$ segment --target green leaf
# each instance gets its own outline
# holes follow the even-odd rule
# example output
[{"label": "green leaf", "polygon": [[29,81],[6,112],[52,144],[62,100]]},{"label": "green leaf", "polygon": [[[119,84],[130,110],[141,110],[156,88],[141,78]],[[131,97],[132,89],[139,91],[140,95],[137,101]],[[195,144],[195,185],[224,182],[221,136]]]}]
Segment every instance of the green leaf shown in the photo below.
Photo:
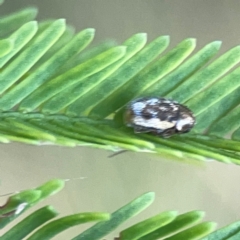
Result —
[{"label": "green leaf", "polygon": [[[218,41],[213,41],[215,42],[210,43],[205,46],[191,57],[184,62],[177,68],[176,69],[165,76],[162,77],[160,81],[159,80],[157,81],[148,88],[144,93],[144,95],[149,96],[149,95],[158,96],[164,96],[186,80],[187,79],[196,72],[214,57],[220,48],[222,42]],[[158,67],[159,71],[161,71],[161,67]]]},{"label": "green leaf", "polygon": [[[227,226],[217,230],[213,232],[207,236],[202,239],[203,240],[222,240],[229,239],[234,240],[230,238],[237,235],[235,234],[239,234],[240,230],[240,221],[237,221]],[[237,238],[235,239],[237,240]]]},{"label": "green leaf", "polygon": [[[0,142],[5,143],[15,141],[36,145],[47,144],[52,144],[71,147],[76,146],[88,146],[115,151],[124,150],[155,153],[166,158],[171,158],[183,161],[194,160],[201,161],[213,159],[226,163],[240,164],[239,146],[240,136],[239,111],[240,68],[235,68],[240,61],[240,46],[236,46],[214,59],[221,45],[221,41],[213,41],[194,53],[197,40],[190,38],[182,41],[171,49],[167,49],[170,42],[170,36],[160,36],[151,42],[147,44],[147,35],[143,33],[135,34],[120,45],[112,41],[107,41],[93,47],[89,46],[94,36],[94,29],[85,29],[75,34],[73,27],[66,25],[64,20],[48,20],[39,23],[32,21],[36,14],[36,9],[29,8],[0,19],[0,56],[0,66],[1,70],[0,79]],[[126,104],[133,99],[145,96],[153,96],[171,98],[190,108],[196,116],[197,122],[190,133],[165,139],[148,134],[135,134],[133,128],[126,128],[123,118]],[[226,134],[232,139],[226,139]]]},{"label": "green leaf", "polygon": [[94,221],[105,221],[109,219],[109,214],[105,213],[79,213],[81,214],[76,214],[64,217],[51,222],[47,224],[38,230],[31,236],[26,240],[37,240],[42,239],[46,240],[50,239],[61,232],[71,227],[81,224]]},{"label": "green leaf", "polygon": [[130,218],[142,211],[146,208],[153,202],[155,194],[153,192],[149,192],[137,198],[123,207],[111,214],[111,218],[109,221],[98,223],[74,238],[72,239],[75,240],[88,239],[95,240],[100,239],[108,234],[115,229],[121,224]]},{"label": "green leaf", "polygon": [[239,118],[240,108],[236,108],[228,114],[222,118],[214,125],[210,129],[209,134],[211,134],[215,136],[223,137],[224,136],[229,132],[236,129],[240,126],[239,122]]},{"label": "green leaf", "polygon": [[[136,34],[131,38],[126,41],[122,46],[126,46],[126,50],[127,50],[123,58],[114,63],[115,67],[114,68],[111,64],[110,66],[97,74],[95,74],[87,80],[88,82],[87,86],[83,83],[77,83],[63,91],[58,94],[48,101],[43,105],[42,111],[45,112],[55,113],[60,111],[72,103],[80,97],[80,93],[82,95],[86,92],[90,91],[93,87],[93,83],[94,85],[94,89],[97,89],[97,83],[101,83],[102,81],[106,81],[106,77],[110,74],[130,58],[144,46],[146,42],[146,35],[144,34]],[[79,107],[77,111],[79,114]],[[91,99],[93,102],[95,98],[93,100]]]},{"label": "green leaf", "polygon": [[0,101],[0,105],[5,107],[1,110],[6,110],[13,107],[18,103],[24,98],[54,75],[58,70],[65,62],[68,59],[72,57],[76,54],[82,50],[90,43],[93,38],[94,34],[94,29],[86,29],[77,35],[64,47],[49,59],[37,69],[36,69],[34,73],[29,76],[23,81],[19,84],[11,91],[4,95],[4,96]]},{"label": "green leaf", "polygon": [[177,216],[177,212],[175,211],[167,211],[169,212],[164,212],[158,215],[151,218],[147,219],[128,228],[121,232],[120,231],[120,236],[121,240],[131,240],[138,239],[143,236],[163,226],[168,224],[173,221],[176,217]]},{"label": "green leaf", "polygon": [[11,229],[1,236],[1,240],[7,240],[12,239],[17,240],[21,240],[29,234],[40,226],[48,221],[58,215],[54,208],[50,206],[46,206],[34,212],[17,224],[11,228]]},{"label": "green leaf", "polygon": [[37,10],[38,9],[30,7],[32,8],[26,8],[24,9],[9,15],[1,17],[0,22],[0,37],[4,36],[10,32],[11,32],[17,29],[22,25],[27,22],[32,20],[36,17],[37,13]]},{"label": "green leaf", "polygon": [[[66,46],[73,38],[75,34],[75,30],[73,26],[67,24],[64,32],[61,36],[49,49],[38,61],[33,67],[30,71],[33,72],[43,64],[56,53]],[[39,29],[35,37],[42,31],[46,29],[49,25],[55,21],[44,21],[39,23]],[[79,50],[80,51],[81,51],[81,47],[78,51],[78,49],[75,50],[77,54]],[[66,61],[63,61],[64,64],[66,64]],[[59,71],[59,68],[57,72],[56,75]],[[66,54],[67,55],[68,55],[67,51]],[[88,30],[90,29],[85,29]],[[71,53],[70,56],[71,58]]]},{"label": "green leaf", "polygon": [[164,239],[167,240],[191,240],[200,239],[200,238],[205,236],[211,232],[216,228],[216,223],[210,222],[205,222],[201,223],[188,229],[181,231],[183,232],[178,233],[173,236]]},{"label": "green leaf", "polygon": [[41,198],[40,196],[39,200],[42,200],[48,197],[57,193],[63,189],[65,185],[65,181],[61,179],[53,179],[36,188],[36,190],[42,191],[41,192]]},{"label": "green leaf", "polygon": [[5,40],[0,40],[0,58],[4,56],[10,52],[13,48],[13,44],[14,45],[12,40],[8,39],[3,39]]},{"label": "green leaf", "polygon": [[[80,224],[95,221],[101,221],[94,225],[73,238],[73,240],[80,239],[101,239],[110,233],[127,220],[139,213],[149,206],[153,202],[155,195],[152,191],[142,195],[111,214],[98,212],[92,212],[75,214],[67,216],[51,221],[49,221],[59,215],[52,206],[46,206],[35,211],[16,224],[4,233],[0,238],[1,240],[10,239],[18,240],[25,238],[31,240],[36,239],[51,239],[63,231]],[[236,240],[239,238],[240,222],[238,221],[213,232],[216,224],[211,222],[204,222],[197,224],[204,216],[204,212],[198,211],[192,211],[177,216],[177,211],[167,211],[159,214],[155,216],[140,222],[120,232],[120,237],[115,239],[135,239],[144,240],[151,239],[151,240],[163,238],[167,240],[191,240],[195,239],[210,240],[223,240],[227,239]],[[34,189],[26,190],[11,196],[5,205],[0,208],[1,219],[0,224],[1,228],[27,210],[31,206],[35,205],[40,201],[57,192],[64,187],[65,181],[60,179],[53,179]]]},{"label": "green leaf", "polygon": [[[203,132],[206,128],[206,126],[214,127],[215,123],[219,120],[225,116],[233,109],[239,104],[239,89],[236,89],[236,90],[232,92],[230,96],[226,96],[209,108],[208,107],[207,112],[203,112],[198,115],[197,118],[197,124],[194,128],[195,133],[196,132]],[[208,114],[207,116],[206,118],[206,113]]]},{"label": "green leaf", "polygon": [[[33,110],[37,107],[42,103],[47,100],[54,95],[64,89],[70,86],[76,82],[78,82],[90,76],[106,67],[122,57],[125,53],[125,47],[121,46],[117,47],[111,49],[80,65],[70,70],[64,74],[50,81],[43,85],[39,88],[31,95],[22,101],[20,105],[20,111],[29,111]],[[66,77],[68,80],[68,82],[65,81]]]},{"label": "green leaf", "polygon": [[6,55],[0,58],[0,67],[2,67],[17,53],[30,41],[37,31],[38,28],[36,20],[31,22],[27,23],[22,26],[11,35],[8,39],[13,42],[13,49]]},{"label": "green leaf", "polygon": [[37,190],[27,190],[10,197],[5,205],[0,208],[0,215],[4,215],[9,213],[13,215],[16,213],[14,212],[20,212],[28,205],[29,205],[41,197],[41,192]]},{"label": "green leaf", "polygon": [[224,54],[208,66],[206,68],[202,69],[184,82],[177,88],[172,91],[166,95],[166,96],[176,100],[180,102],[185,102],[194,96],[194,100],[195,98],[195,94],[198,93],[205,88],[222,76],[226,73],[240,61],[240,46],[237,46],[226,53]]},{"label": "green leaf", "polygon": [[169,235],[179,231],[185,229],[190,226],[200,221],[204,216],[205,215],[204,212],[200,211],[192,211],[178,216],[172,221],[168,224],[159,228],[140,238],[138,239],[142,240],[146,240],[150,239],[153,240],[165,237]]},{"label": "green leaf", "polygon": [[238,240],[240,237],[240,232],[236,233],[233,237],[232,235],[229,239],[228,237],[228,240]]},{"label": "green leaf", "polygon": [[239,142],[240,140],[240,128],[237,129],[237,130],[233,132],[232,137],[233,140],[236,140],[236,142],[234,143],[239,144],[238,140]]},{"label": "green leaf", "polygon": [[66,64],[62,67],[64,68],[59,69],[59,75],[72,68],[92,58],[105,51],[109,50],[109,49],[117,46],[118,45],[116,41],[114,40],[108,39],[110,40],[105,40],[102,42],[98,43],[84,51],[79,55],[76,55],[78,56],[69,60],[71,61],[66,62]]},{"label": "green leaf", "polygon": [[[213,86],[208,88],[207,90],[196,95],[195,96],[194,98],[187,102],[189,108],[191,109],[195,109],[195,114],[198,115],[209,107],[213,105],[235,90],[240,86],[240,82],[238,80],[240,72],[240,68],[238,68],[225,77],[216,82]],[[197,103],[202,102],[201,106]]]},{"label": "green leaf", "polygon": [[[164,56],[154,63],[152,63],[149,67],[145,67],[142,71],[131,79],[123,86],[118,86],[118,91],[115,92],[107,98],[104,96],[103,100],[94,107],[91,111],[89,115],[96,115],[102,118],[107,117],[108,115],[122,106],[132,99],[132,97],[141,94],[148,87],[156,82],[160,78],[168,73],[178,66],[195,48],[195,40],[191,39],[186,39],[172,50]],[[149,47],[150,49],[146,48],[144,49],[141,57],[145,60],[147,56],[151,54],[151,51],[153,51],[155,55],[161,53],[166,47],[168,43],[169,37],[162,37],[155,40]],[[114,99],[119,99],[119,101],[114,101]],[[129,74],[123,74],[129,77]],[[130,71],[126,68],[127,73]],[[161,66],[161,68],[158,67]]]},{"label": "green leaf", "polygon": [[[48,28],[36,39],[35,39],[34,43],[30,46],[16,58],[10,64],[1,74],[0,81],[1,79],[1,86],[0,93],[2,93],[18,80],[19,76],[20,77],[30,69],[34,64],[51,46],[62,34],[65,29],[65,20],[61,19],[55,22]],[[17,69],[18,71],[15,70]]]},{"label": "green leaf", "polygon": [[[55,194],[63,188],[65,184],[65,181],[60,179],[54,179],[45,183],[37,188],[33,190],[29,190],[21,192],[9,198],[7,204],[2,207],[3,213],[9,213],[9,211],[11,211],[8,217],[0,219],[0,229],[4,227],[24,212],[28,210],[31,207],[35,205],[39,202],[52,195]],[[17,214],[15,214],[15,212],[18,208],[19,206],[21,211]]]},{"label": "green leaf", "polygon": [[7,203],[3,206],[1,208],[0,212],[1,216],[0,221],[0,229],[1,229],[16,218],[26,210],[34,202],[38,200],[41,195],[41,192],[37,190],[28,190],[21,192],[9,198]]}]

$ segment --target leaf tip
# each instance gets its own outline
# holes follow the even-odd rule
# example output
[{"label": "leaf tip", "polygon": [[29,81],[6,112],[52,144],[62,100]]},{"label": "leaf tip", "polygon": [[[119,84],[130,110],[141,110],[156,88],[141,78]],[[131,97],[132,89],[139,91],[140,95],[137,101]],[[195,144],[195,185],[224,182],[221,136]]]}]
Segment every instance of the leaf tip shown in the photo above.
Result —
[{"label": "leaf tip", "polygon": [[138,36],[138,37],[143,39],[147,39],[147,33],[139,33],[135,35]]},{"label": "leaf tip", "polygon": [[33,28],[38,28],[38,22],[36,21],[31,21],[27,23],[26,24],[26,25],[31,26]]},{"label": "leaf tip", "polygon": [[61,25],[65,25],[66,23],[66,19],[62,18],[61,18],[57,20],[56,19],[55,23]]},{"label": "leaf tip", "polygon": [[38,13],[38,9],[36,7],[32,6],[29,7],[23,10],[24,11],[29,14],[31,14],[32,18],[35,18],[36,17]]},{"label": "leaf tip", "polygon": [[174,210],[171,211],[170,212],[169,210],[168,215],[171,215],[173,217],[177,217],[179,213],[178,211]]},{"label": "leaf tip", "polygon": [[216,228],[217,227],[217,223],[215,222],[208,222],[208,227],[210,231],[214,231]]},{"label": "leaf tip", "polygon": [[218,40],[214,41],[213,43],[216,47],[220,48],[222,44],[222,41]]},{"label": "leaf tip", "polygon": [[155,192],[148,192],[143,195],[146,197],[147,197],[153,201],[155,198]]},{"label": "leaf tip", "polygon": [[194,46],[196,46],[197,39],[195,38],[187,38],[185,39],[184,39],[182,43]]},{"label": "leaf tip", "polygon": [[86,32],[90,34],[94,35],[96,30],[93,28],[88,28],[84,30],[86,31]]},{"label": "leaf tip", "polygon": [[161,36],[161,38],[167,40],[165,41],[170,41],[170,36],[168,35],[165,35]]},{"label": "leaf tip", "polygon": [[158,42],[158,44],[162,44],[165,45],[166,48],[169,44],[170,42],[170,36],[168,35],[165,35],[157,37],[154,41]]},{"label": "leaf tip", "polygon": [[195,38],[190,38],[188,39],[189,41],[190,42],[194,45],[196,45],[197,39]]},{"label": "leaf tip", "polygon": [[206,214],[204,211],[199,210],[197,211],[196,212],[200,218],[204,218]]}]

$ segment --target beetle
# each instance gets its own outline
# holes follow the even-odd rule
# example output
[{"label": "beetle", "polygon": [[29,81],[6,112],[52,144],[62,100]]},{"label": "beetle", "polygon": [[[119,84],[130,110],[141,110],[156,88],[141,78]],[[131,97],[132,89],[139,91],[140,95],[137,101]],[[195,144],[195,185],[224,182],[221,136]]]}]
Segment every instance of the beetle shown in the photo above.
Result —
[{"label": "beetle", "polygon": [[134,128],[134,133],[149,133],[166,138],[176,134],[180,134],[189,132],[194,126],[196,121],[195,117],[193,113],[190,109],[183,105],[173,100],[160,97],[143,97],[134,100],[128,103],[125,110],[124,117],[124,121],[126,126]]}]

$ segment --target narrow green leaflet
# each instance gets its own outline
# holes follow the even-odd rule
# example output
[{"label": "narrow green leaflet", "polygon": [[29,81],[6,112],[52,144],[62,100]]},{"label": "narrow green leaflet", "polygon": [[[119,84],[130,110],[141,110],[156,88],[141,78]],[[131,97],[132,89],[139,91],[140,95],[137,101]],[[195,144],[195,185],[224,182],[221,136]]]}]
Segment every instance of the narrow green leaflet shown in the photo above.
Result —
[{"label": "narrow green leaflet", "polygon": [[[141,94],[147,88],[156,82],[157,80],[171,71],[177,66],[194,50],[195,46],[195,40],[191,39],[185,40],[157,61],[150,65],[150,67],[145,68],[138,74],[131,79],[110,96],[98,104],[91,110],[90,115],[96,115],[100,117],[107,117],[111,113],[127,103],[133,96]],[[163,41],[169,38],[162,38],[162,37],[154,41],[156,50],[153,52],[157,53],[161,53],[164,48],[165,50],[166,43]],[[150,53],[146,51],[145,54],[147,55]],[[159,49],[156,47],[161,47]]]},{"label": "narrow green leaflet", "polygon": [[201,223],[188,229],[184,230],[181,232],[177,233],[173,236],[171,236],[164,239],[166,240],[196,240],[200,239],[205,236],[212,232],[216,227],[216,223],[210,222],[204,222],[202,223]]},{"label": "narrow green leaflet", "polygon": [[[75,29],[70,25],[66,24],[66,28],[64,32],[61,36],[49,49],[39,60],[33,67],[30,71],[32,72],[47,61],[54,55],[64,47],[72,40],[75,35]],[[76,54],[82,50],[81,47],[79,50],[75,50],[76,52]],[[41,21],[39,25],[39,30],[41,30]],[[71,54],[68,59],[66,60],[70,60],[71,58]],[[65,65],[66,63],[66,61],[62,61],[64,62]],[[86,29],[86,31],[89,30],[91,29]],[[66,55],[68,55],[67,52]],[[84,41],[83,42],[84,44]]]},{"label": "narrow green leaflet", "polygon": [[168,224],[162,227],[160,227],[154,231],[153,231],[146,235],[138,239],[143,240],[147,240],[151,239],[152,240],[156,240],[170,235],[181,230],[185,229],[190,226],[195,224],[202,220],[205,214],[201,211],[194,211],[186,213],[185,213],[178,216],[171,222]]},{"label": "narrow green leaflet", "polygon": [[[128,55],[124,62],[120,62],[120,65],[118,65],[116,71],[103,81],[96,85],[92,86],[84,96],[80,98],[67,109],[67,113],[77,112],[83,114],[93,107],[99,103],[100,99],[104,99],[112,92],[116,89],[117,90],[119,86],[122,86],[126,82],[140,70],[146,66],[150,62],[163,51],[165,50],[169,43],[169,37],[163,36],[158,38],[149,44],[143,49],[135,55]],[[145,37],[146,40],[146,34]]]},{"label": "narrow green leaflet", "polygon": [[[240,221],[235,222],[227,226],[217,230],[213,232],[207,236],[201,239],[202,240],[224,240],[229,239],[234,240],[230,238],[233,236],[234,236],[240,232]],[[235,239],[237,240],[237,238]]]},{"label": "narrow green leaflet", "polygon": [[[136,34],[125,42],[122,46],[126,46],[126,52],[123,58],[114,63],[115,67],[111,65],[110,66],[95,74],[86,81],[85,82],[77,83],[63,91],[62,91],[48,101],[43,105],[42,111],[45,112],[55,113],[60,111],[69,105],[87,92],[94,88],[95,89],[100,82],[105,81],[107,77],[119,67],[126,61],[130,58],[144,46],[146,42],[146,34]],[[78,111],[79,113],[79,108]]]},{"label": "narrow green leaflet", "polygon": [[138,239],[143,236],[163,226],[168,224],[173,221],[176,217],[177,216],[177,212],[175,211],[167,211],[169,212],[164,212],[160,214],[149,219],[145,220],[130,227],[121,232],[120,231],[120,236],[121,240],[131,240]]},{"label": "narrow green leaflet", "polygon": [[79,213],[81,214],[76,214],[64,217],[53,221],[47,224],[38,230],[31,236],[26,240],[37,240],[42,239],[46,240],[50,239],[61,232],[71,227],[81,224],[94,221],[104,221],[108,220],[110,215],[106,213]]},{"label": "narrow green leaflet", "polygon": [[34,43],[30,46],[9,64],[7,68],[4,69],[0,76],[1,85],[0,92],[1,94],[10,87],[24,74],[31,68],[34,64],[51,46],[61,36],[65,29],[65,20],[61,19],[56,21],[48,28],[36,39],[35,39]]},{"label": "narrow green leaflet", "polygon": [[[0,209],[0,215],[4,216],[6,214],[14,215],[16,211],[20,213],[27,205],[29,205],[35,201],[40,198],[41,194],[42,193],[38,190],[27,190],[10,197],[8,202],[3,206]],[[0,224],[1,226],[1,222],[0,220]]]},{"label": "narrow green leaflet", "polygon": [[[147,64],[154,60],[157,56],[165,50],[169,43],[169,36],[163,36],[156,39],[145,47],[145,48],[134,57],[128,61],[125,65],[120,68],[114,76],[110,76],[110,79],[114,77],[115,81],[110,83],[109,81],[104,82],[104,85],[98,88],[102,93],[101,95],[98,93],[99,100],[101,99],[101,102],[99,101],[98,102],[93,104],[94,108],[91,110],[90,115],[101,117],[106,117],[108,114],[103,113],[109,109],[109,113],[116,109],[112,109],[110,104],[112,101],[108,99],[111,98],[111,93],[114,94],[114,90],[119,89],[130,81],[132,82],[131,78],[144,68]],[[102,91],[101,89],[107,89],[107,94]],[[106,100],[109,103],[106,107]],[[122,98],[124,96],[121,96],[121,100]]]},{"label": "narrow green leaflet", "polygon": [[227,239],[230,240],[236,240],[240,239],[240,232],[237,233],[229,238]]},{"label": "narrow green leaflet", "polygon": [[222,76],[226,73],[238,63],[240,62],[240,46],[237,46],[224,54],[208,66],[206,68],[202,69],[185,81],[178,87],[166,95],[167,97],[171,98],[180,102],[185,102],[205,88]]},{"label": "narrow green leaflet", "polygon": [[85,62],[85,61],[94,57],[101,53],[106,51],[112,48],[112,47],[116,47],[118,44],[113,40],[106,40],[104,41],[94,45],[89,48],[88,48],[75,57],[66,62],[64,66],[60,69],[59,70],[57,74],[60,75],[69,70],[70,69],[75,67],[81,63]]},{"label": "narrow green leaflet", "polygon": [[[79,123],[79,122],[74,125],[68,122],[62,121],[55,121],[49,125],[48,124],[48,129],[51,130],[51,128],[58,133],[65,137],[73,138],[77,141],[81,141],[77,143],[80,145],[87,146],[87,143],[99,148],[108,149],[116,151],[123,149],[128,149],[134,151],[139,151],[142,149],[149,152],[155,148],[155,146],[151,142],[147,142],[143,140],[139,139],[132,135],[128,136],[125,135],[120,132],[105,125],[97,125],[95,126],[84,123]],[[113,146],[117,144],[118,148]]]},{"label": "narrow green leaflet", "polygon": [[[120,46],[111,49],[99,55],[94,58],[83,63],[75,67],[64,74],[59,76],[44,84],[40,87],[28,97],[24,99],[20,105],[20,111],[29,111],[33,110],[37,107],[42,103],[47,100],[54,95],[61,91],[77,82],[81,81],[99,71],[108,66],[122,57],[125,53],[126,48],[124,46]],[[68,79],[68,81],[65,80]]]},{"label": "narrow green leaflet", "polygon": [[[42,139],[46,141],[55,141],[55,136],[46,132],[44,132],[41,130],[33,127],[29,124],[26,123],[26,121],[17,120],[13,118],[7,118],[9,119],[5,119],[5,121],[0,124],[2,124],[6,122],[9,126],[9,127],[11,126],[15,128],[14,132],[18,132],[19,135],[27,137],[28,135],[30,138],[41,139]],[[12,129],[9,129],[9,132],[12,132]]]},{"label": "narrow green leaflet", "polygon": [[240,108],[238,106],[238,108],[233,110],[227,115],[222,118],[210,128],[209,133],[211,135],[222,137],[223,137],[229,132],[236,129],[240,126],[239,117],[240,112]]},{"label": "narrow green leaflet", "polygon": [[3,39],[5,40],[0,40],[0,58],[4,56],[10,52],[13,48],[14,44],[12,40],[8,39]]},{"label": "narrow green leaflet", "polygon": [[37,22],[36,21],[32,21],[27,23],[22,26],[11,35],[8,39],[13,42],[13,48],[9,53],[4,56],[0,58],[0,67],[2,67],[17,53],[31,40],[36,33],[38,28]]},{"label": "narrow green leaflet", "polygon": [[[11,239],[18,240],[26,239],[31,240],[45,239],[45,240],[53,238],[62,232],[80,224],[97,221],[98,223],[84,231],[71,240],[82,239],[89,239],[93,240],[106,238],[108,234],[115,230],[119,226],[127,220],[133,217],[145,209],[153,202],[155,195],[152,191],[140,196],[111,214],[99,212],[89,212],[70,215],[56,219],[58,212],[51,206],[45,206],[31,213],[22,220],[6,231],[0,237],[1,240],[7,240]],[[122,230],[118,236],[116,234],[116,239],[129,240],[139,239],[140,240],[155,240],[159,239],[172,240],[192,240],[196,239],[207,240],[224,240],[229,239],[234,240],[238,240],[240,229],[240,222],[238,221],[218,230],[214,231],[216,224],[212,222],[201,222],[204,216],[204,212],[200,211],[192,211],[178,215],[176,211],[168,211],[156,215]],[[53,179],[34,189],[25,190],[10,197],[5,205],[0,208],[1,212],[1,219],[0,224],[1,228],[24,212],[30,207],[61,190],[64,186],[66,180],[57,179]]]},{"label": "narrow green leaflet", "polygon": [[[201,155],[203,155],[208,158],[213,159],[219,159],[217,160],[226,163],[230,163],[230,159],[217,149],[212,148],[208,146],[200,145],[201,144],[187,142],[187,141],[181,138],[178,140],[172,138],[171,140],[158,138],[158,139],[154,140],[158,143],[165,145],[174,149],[176,149],[180,150],[184,152],[196,154]],[[146,139],[153,139],[154,137],[146,135],[142,136]],[[237,157],[236,159],[233,160],[237,160]],[[178,143],[181,142],[181,144]]]},{"label": "narrow green leaflet", "polygon": [[239,142],[240,140],[240,128],[237,129],[237,130],[233,132],[232,137],[233,140],[236,140],[236,143],[239,144],[238,140]]},{"label": "narrow green leaflet", "polygon": [[[232,72],[225,77],[221,79],[204,91],[196,95],[190,100],[186,103],[190,109],[194,109],[196,115],[198,115],[199,114],[213,105],[229,94],[230,94],[240,86],[240,80],[239,82],[240,74],[240,68],[238,68]],[[201,105],[198,103],[201,102]]]},{"label": "narrow green leaflet", "polygon": [[182,83],[201,68],[203,66],[211,60],[216,54],[220,48],[221,46],[221,42],[219,41],[215,41],[213,42],[208,44],[195,54],[180,65],[176,69],[165,76],[158,81],[157,81],[144,91],[144,95],[149,96],[149,95],[156,96],[163,96],[167,94],[169,92],[173,90],[180,84]]},{"label": "narrow green leaflet", "polygon": [[[226,96],[216,103],[206,109],[198,115],[197,116],[197,123],[193,130],[195,132],[203,132],[206,128],[206,126],[210,126],[210,128],[220,119],[226,115],[239,104],[240,100],[239,92],[240,88],[238,88],[232,92],[230,96]],[[207,118],[206,116],[207,113]]]},{"label": "narrow green leaflet", "polygon": [[35,8],[26,8],[24,9],[9,15],[1,17],[0,22],[0,37],[5,36],[11,32],[17,29],[25,23],[26,23],[33,20],[36,16],[37,14],[37,9]]},{"label": "narrow green leaflet", "polygon": [[[59,179],[53,179],[36,188],[36,190],[40,190],[41,192],[41,196],[38,201],[43,200],[48,197],[57,193],[63,189],[65,185],[65,180]],[[35,203],[36,205],[36,202]]]},{"label": "narrow green leaflet", "polygon": [[142,211],[146,208],[153,202],[155,195],[153,192],[149,192],[137,198],[123,207],[111,214],[111,217],[109,221],[98,223],[82,233],[71,240],[83,240],[88,239],[95,240],[100,239],[115,229],[121,224],[130,218]]},{"label": "narrow green leaflet", "polygon": [[[19,216],[24,212],[26,211],[31,207],[35,205],[39,202],[52,195],[55,194],[63,188],[65,184],[65,181],[60,179],[54,179],[47,182],[35,189],[31,190],[24,191],[9,198],[11,203],[10,207],[14,210],[13,214],[8,214],[8,216],[0,219],[0,230]],[[21,207],[17,214],[15,214],[16,212],[16,206],[17,204]],[[8,213],[10,209],[8,204],[6,204],[7,210]],[[5,206],[1,208],[4,210]],[[12,197],[13,201],[11,202]]]},{"label": "narrow green leaflet", "polygon": [[223,149],[235,151],[240,151],[240,146],[238,141],[236,141],[228,139],[224,139],[213,136],[214,137],[209,136],[197,135],[190,135],[186,136],[186,139],[192,141],[198,142],[203,144],[207,146],[212,146],[218,148],[216,147]]},{"label": "narrow green leaflet", "polygon": [[54,208],[50,206],[46,206],[34,212],[17,224],[4,234],[2,235],[0,239],[3,240],[7,240],[12,239],[17,240],[21,240],[33,231],[40,226],[58,215]]},{"label": "narrow green leaflet", "polygon": [[69,146],[73,147],[78,145],[83,146],[96,146],[95,144],[91,143],[88,142],[81,138],[79,139],[76,134],[65,130],[55,124],[48,121],[49,122],[44,122],[38,119],[33,119],[29,121],[32,125],[47,132],[52,134],[57,137],[55,142],[60,145]]},{"label": "narrow green leaflet", "polygon": [[58,71],[59,68],[70,58],[82,50],[92,41],[94,34],[94,29],[86,29],[77,35],[64,47],[49,59],[31,74],[23,81],[6,94],[4,96],[0,101],[0,105],[2,110],[7,110],[11,108],[21,101],[24,98],[41,85]]}]

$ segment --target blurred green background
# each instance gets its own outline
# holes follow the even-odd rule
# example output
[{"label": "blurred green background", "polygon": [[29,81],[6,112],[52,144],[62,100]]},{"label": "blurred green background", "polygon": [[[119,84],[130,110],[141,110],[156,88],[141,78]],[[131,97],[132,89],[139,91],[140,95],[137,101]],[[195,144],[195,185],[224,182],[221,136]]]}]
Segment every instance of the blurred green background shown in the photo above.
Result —
[{"label": "blurred green background", "polygon": [[[240,180],[240,167],[232,165],[227,165],[212,161],[206,164],[198,165],[189,165],[184,163],[169,161],[153,155],[127,152],[112,158],[107,158],[111,153],[106,151],[87,148],[68,148],[52,146],[34,146],[13,143],[9,144],[2,144],[0,148],[0,194],[33,187],[53,178],[71,179],[62,192],[50,199],[47,203],[53,204],[63,215],[89,211],[113,211],[139,195],[147,191],[156,191],[156,199],[154,204],[143,213],[131,221],[127,222],[123,227],[129,226],[136,221],[166,210],[176,209],[181,212],[199,209],[207,212],[206,220],[215,220],[221,226],[240,219],[240,189],[238,184]],[[7,0],[0,8],[0,14],[4,15],[27,6],[37,6],[39,10],[38,20],[53,18],[66,18],[68,23],[76,27],[77,31],[89,27],[97,28],[95,42],[110,38],[116,39],[120,43],[136,32],[147,32],[150,40],[160,35],[171,35],[171,41],[170,48],[185,38],[190,37],[198,38],[198,49],[207,43],[214,40],[223,40],[223,45],[220,53],[240,43],[240,32],[239,28],[240,16],[240,1],[236,0],[181,0],[147,0],[130,0],[126,1],[112,0],[54,0]],[[64,240],[71,238],[90,225],[85,225],[71,229],[54,239]],[[5,198],[1,197],[0,201],[4,204]],[[84,180],[76,178],[86,177]],[[46,205],[45,201],[42,205]]]}]

